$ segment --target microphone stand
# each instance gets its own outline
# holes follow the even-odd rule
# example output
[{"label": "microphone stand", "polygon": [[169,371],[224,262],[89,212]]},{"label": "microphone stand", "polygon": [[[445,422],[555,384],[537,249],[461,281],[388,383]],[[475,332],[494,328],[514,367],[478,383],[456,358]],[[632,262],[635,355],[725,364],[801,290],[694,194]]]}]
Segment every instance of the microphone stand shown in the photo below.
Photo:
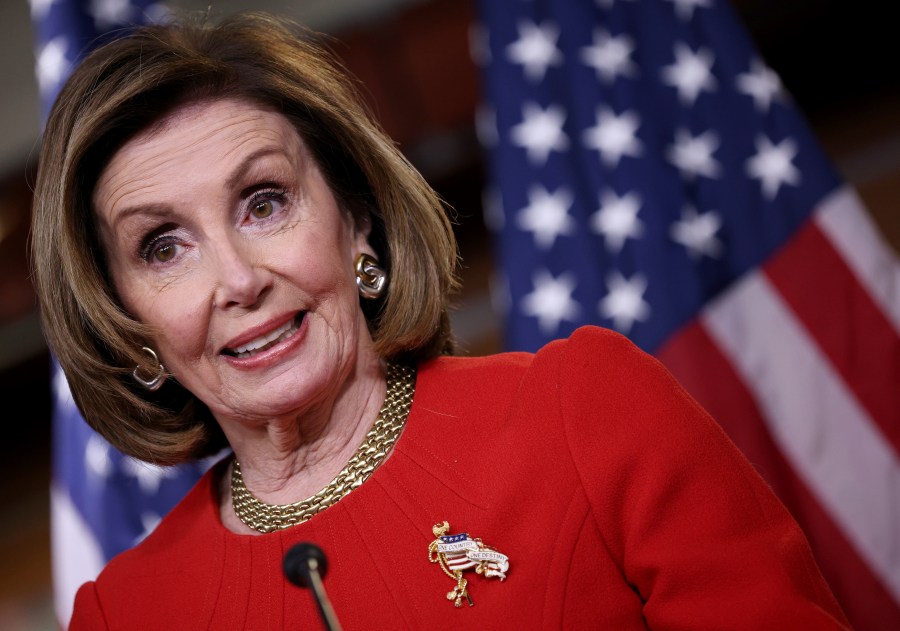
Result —
[{"label": "microphone stand", "polygon": [[291,548],[284,557],[283,567],[286,576],[290,582],[298,586],[311,589],[323,623],[327,631],[343,631],[326,593],[322,579],[327,569],[327,562],[323,551],[313,543],[299,543]]}]

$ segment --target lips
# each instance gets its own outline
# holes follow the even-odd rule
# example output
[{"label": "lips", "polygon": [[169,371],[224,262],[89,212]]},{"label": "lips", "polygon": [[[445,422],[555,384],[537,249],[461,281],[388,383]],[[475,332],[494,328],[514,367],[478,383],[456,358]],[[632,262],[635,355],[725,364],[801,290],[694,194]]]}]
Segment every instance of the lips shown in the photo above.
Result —
[{"label": "lips", "polygon": [[[234,341],[230,342],[230,346],[223,348],[222,353],[226,355],[242,359],[248,358],[265,351],[291,338],[298,331],[306,312],[300,312],[281,324],[262,333],[251,332]],[[254,335],[251,339],[245,340],[248,335]]]}]

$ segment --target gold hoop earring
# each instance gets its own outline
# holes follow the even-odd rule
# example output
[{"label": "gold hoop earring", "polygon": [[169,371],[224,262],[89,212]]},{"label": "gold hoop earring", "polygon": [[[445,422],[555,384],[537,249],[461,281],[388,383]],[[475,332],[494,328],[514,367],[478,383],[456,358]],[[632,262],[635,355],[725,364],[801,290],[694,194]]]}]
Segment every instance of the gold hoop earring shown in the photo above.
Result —
[{"label": "gold hoop earring", "polygon": [[387,276],[385,271],[374,258],[367,254],[361,252],[355,260],[356,280],[357,286],[361,296],[367,299],[376,299],[382,296],[384,292],[387,280]]},{"label": "gold hoop earring", "polygon": [[132,373],[134,380],[146,389],[152,392],[157,390],[162,386],[166,379],[165,368],[159,361],[158,357],[155,351],[149,347],[144,346],[142,350],[152,357],[152,363],[156,364],[156,374],[147,380],[141,376],[142,367],[139,365],[136,366]]}]

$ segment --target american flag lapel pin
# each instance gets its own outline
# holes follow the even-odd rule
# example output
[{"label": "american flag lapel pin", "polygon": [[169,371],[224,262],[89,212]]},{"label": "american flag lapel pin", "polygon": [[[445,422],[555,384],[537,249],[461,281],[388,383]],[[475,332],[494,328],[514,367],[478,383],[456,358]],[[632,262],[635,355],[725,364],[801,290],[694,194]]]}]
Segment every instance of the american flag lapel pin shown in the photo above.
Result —
[{"label": "american flag lapel pin", "polygon": [[429,561],[439,564],[444,573],[456,582],[456,586],[446,595],[447,599],[453,601],[455,607],[461,607],[464,598],[470,606],[474,605],[468,590],[468,580],[462,576],[465,571],[474,569],[476,574],[489,578],[498,578],[503,581],[509,568],[508,557],[495,549],[484,544],[480,538],[469,537],[469,533],[449,534],[450,528],[448,522],[444,521],[440,524],[434,525],[432,531],[436,539],[429,544]]}]

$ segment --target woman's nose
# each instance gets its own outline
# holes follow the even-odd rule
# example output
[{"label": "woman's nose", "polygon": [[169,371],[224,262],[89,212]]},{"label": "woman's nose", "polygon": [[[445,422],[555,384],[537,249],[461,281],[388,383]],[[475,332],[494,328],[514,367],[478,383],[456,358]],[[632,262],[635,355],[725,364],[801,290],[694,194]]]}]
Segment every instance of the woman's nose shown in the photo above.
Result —
[{"label": "woman's nose", "polygon": [[252,307],[262,298],[272,283],[272,274],[263,263],[261,253],[254,251],[252,247],[243,243],[220,242],[215,249],[217,255],[211,258],[217,280],[214,299],[217,307],[221,308],[240,307]]}]

